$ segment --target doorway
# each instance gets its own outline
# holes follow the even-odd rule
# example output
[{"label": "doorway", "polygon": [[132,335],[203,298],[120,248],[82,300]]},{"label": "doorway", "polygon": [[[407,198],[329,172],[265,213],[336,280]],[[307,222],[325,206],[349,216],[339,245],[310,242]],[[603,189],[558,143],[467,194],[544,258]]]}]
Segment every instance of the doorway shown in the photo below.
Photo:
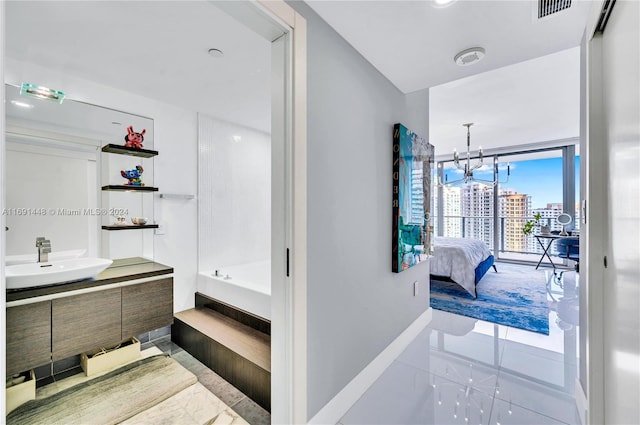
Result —
[{"label": "doorway", "polygon": [[[303,354],[306,347],[305,326],[305,270],[304,259],[306,255],[304,192],[307,183],[304,177],[306,160],[305,143],[305,123],[304,94],[304,78],[293,79],[304,69],[304,20],[283,2],[270,2],[265,5],[255,2],[236,2],[239,4],[219,4],[233,17],[274,44],[281,68],[278,121],[273,130],[280,133],[278,156],[278,198],[274,196],[272,204],[279,206],[277,230],[281,233],[272,246],[275,281],[272,311],[276,312],[272,318],[274,328],[273,347],[278,350],[273,356],[279,363],[273,367],[274,385],[273,420],[279,422],[298,422],[306,420],[306,384],[304,380],[306,365],[303,357],[294,356],[293,351]],[[4,112],[1,121],[0,159],[2,167],[0,202],[0,207],[5,208],[5,171]],[[106,104],[117,104],[122,93],[106,94],[106,82],[97,100]],[[166,134],[173,134],[176,144],[181,135],[171,128],[164,127]],[[5,235],[3,234],[0,246],[0,258],[4,258]],[[5,55],[5,35],[3,31],[0,54]],[[5,3],[0,4],[0,17],[4,23]],[[4,278],[4,260],[0,266],[0,277]],[[94,87],[86,83],[83,88],[89,93]],[[126,106],[133,109],[141,108],[140,104]],[[197,233],[183,235],[195,239]],[[294,358],[296,362],[295,368],[302,372],[294,374]],[[302,300],[303,304],[295,304],[294,300]],[[294,279],[296,283],[296,291],[292,290]],[[292,333],[297,332],[300,337],[294,338]],[[298,400],[297,404],[291,402],[292,398]],[[302,315],[299,320],[294,320],[298,315]],[[300,390],[292,385],[296,382]],[[171,45],[164,43],[165,49]]]}]

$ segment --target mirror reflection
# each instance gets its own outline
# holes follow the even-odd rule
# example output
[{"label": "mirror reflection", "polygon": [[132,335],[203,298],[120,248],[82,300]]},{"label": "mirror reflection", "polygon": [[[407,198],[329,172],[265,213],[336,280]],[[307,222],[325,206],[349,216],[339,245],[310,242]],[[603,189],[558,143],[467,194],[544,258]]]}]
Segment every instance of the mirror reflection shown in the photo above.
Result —
[{"label": "mirror reflection", "polygon": [[102,230],[101,226],[114,224],[119,218],[128,221],[133,217],[153,217],[153,198],[122,193],[104,192],[100,189],[105,185],[127,183],[120,171],[144,167],[145,184],[153,186],[153,160],[122,155],[104,154],[100,149],[107,144],[125,145],[129,125],[139,132],[144,129],[144,149],[153,149],[153,119],[67,99],[62,104],[22,95],[18,87],[6,84],[6,211],[6,265],[37,261],[39,250],[36,246],[36,238],[43,237],[50,242],[49,260],[73,258],[84,256],[110,258],[143,257],[153,258],[152,238],[144,238],[141,232],[109,232]]}]

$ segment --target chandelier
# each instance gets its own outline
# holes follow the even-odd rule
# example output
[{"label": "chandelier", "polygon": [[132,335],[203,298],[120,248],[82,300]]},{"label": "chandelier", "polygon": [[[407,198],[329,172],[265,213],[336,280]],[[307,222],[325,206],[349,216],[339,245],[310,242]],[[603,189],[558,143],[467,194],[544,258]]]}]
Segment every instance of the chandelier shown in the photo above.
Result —
[{"label": "chandelier", "polygon": [[[458,152],[454,148],[454,166],[463,172],[463,177],[449,182],[446,175],[444,184],[441,177],[442,173],[440,173],[439,184],[440,186],[461,184],[459,183],[468,184],[474,182],[482,183],[487,185],[494,186],[508,182],[510,174],[510,166],[508,162],[507,167],[507,179],[502,182],[498,181],[498,161],[497,156],[494,156],[494,179],[490,180],[478,178],[474,176],[474,171],[477,170],[483,166],[483,160],[484,160],[482,147],[479,147],[478,155],[478,159],[476,163],[472,165],[471,163],[470,142],[470,128],[474,123],[467,123],[462,125],[467,128],[467,145],[466,160],[461,164]],[[442,163],[437,164],[442,172]]]}]

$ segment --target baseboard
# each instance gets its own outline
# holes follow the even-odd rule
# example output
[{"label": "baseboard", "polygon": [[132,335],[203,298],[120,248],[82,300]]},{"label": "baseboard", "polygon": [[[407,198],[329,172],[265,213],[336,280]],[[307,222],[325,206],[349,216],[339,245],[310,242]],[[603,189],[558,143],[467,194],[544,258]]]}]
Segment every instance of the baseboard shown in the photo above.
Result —
[{"label": "baseboard", "polygon": [[579,379],[576,379],[574,392],[576,402],[576,406],[578,411],[581,425],[587,425],[588,409],[588,403],[587,398],[581,383]]},{"label": "baseboard", "polygon": [[381,375],[427,325],[431,322],[432,316],[432,308],[429,308],[410,325],[333,398],[315,415],[309,420],[308,424],[336,424],[366,391]]}]

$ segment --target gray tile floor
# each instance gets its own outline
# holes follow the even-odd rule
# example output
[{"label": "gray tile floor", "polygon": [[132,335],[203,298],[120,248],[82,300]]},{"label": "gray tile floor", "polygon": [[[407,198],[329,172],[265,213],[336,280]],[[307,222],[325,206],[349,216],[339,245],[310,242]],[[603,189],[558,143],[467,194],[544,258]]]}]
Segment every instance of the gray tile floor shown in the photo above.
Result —
[{"label": "gray tile floor", "polygon": [[197,376],[199,382],[252,425],[266,425],[271,423],[270,413],[254,402],[239,390],[181,348],[170,340],[170,335],[160,339],[142,344],[141,348],[144,349],[155,346],[164,352],[169,354],[180,364]]}]

